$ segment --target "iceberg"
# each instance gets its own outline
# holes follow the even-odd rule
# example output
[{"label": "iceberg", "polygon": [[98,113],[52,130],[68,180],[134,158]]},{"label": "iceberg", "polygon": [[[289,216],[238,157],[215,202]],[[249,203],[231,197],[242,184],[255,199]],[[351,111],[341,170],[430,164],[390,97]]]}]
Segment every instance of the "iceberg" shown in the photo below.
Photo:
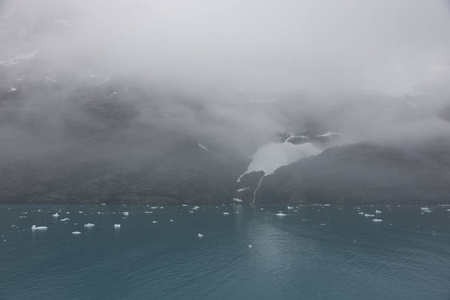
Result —
[{"label": "iceberg", "polygon": [[31,229],[34,231],[35,230],[46,230],[49,228],[46,226],[40,226],[32,225]]}]

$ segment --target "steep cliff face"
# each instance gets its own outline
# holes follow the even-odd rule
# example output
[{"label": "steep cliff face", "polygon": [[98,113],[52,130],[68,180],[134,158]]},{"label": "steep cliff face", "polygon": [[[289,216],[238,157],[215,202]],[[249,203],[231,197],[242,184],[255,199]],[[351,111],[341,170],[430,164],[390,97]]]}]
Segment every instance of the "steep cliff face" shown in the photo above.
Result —
[{"label": "steep cliff face", "polygon": [[440,143],[428,146],[422,150],[404,151],[394,148],[384,147],[371,144],[360,143],[330,148],[317,156],[305,158],[287,166],[280,168],[271,175],[264,178],[256,195],[256,203],[337,203],[341,204],[360,203],[437,203],[450,201],[450,187],[448,183],[450,179],[450,151],[447,143]]}]

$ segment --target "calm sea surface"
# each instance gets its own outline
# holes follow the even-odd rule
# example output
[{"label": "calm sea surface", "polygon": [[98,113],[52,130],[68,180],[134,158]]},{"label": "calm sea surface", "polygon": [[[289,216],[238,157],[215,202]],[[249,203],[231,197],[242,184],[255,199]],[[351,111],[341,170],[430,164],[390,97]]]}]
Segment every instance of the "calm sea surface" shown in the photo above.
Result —
[{"label": "calm sea surface", "polygon": [[[302,206],[298,207],[237,205],[215,206],[175,206],[153,207],[145,206],[39,205],[0,205],[0,299],[334,299],[450,299],[450,206],[429,206],[429,210],[418,206],[347,206]],[[32,225],[47,226],[46,230],[31,230]],[[276,216],[280,210],[287,216]],[[84,227],[88,222],[96,226]],[[114,224],[121,224],[120,228],[114,228]]]}]

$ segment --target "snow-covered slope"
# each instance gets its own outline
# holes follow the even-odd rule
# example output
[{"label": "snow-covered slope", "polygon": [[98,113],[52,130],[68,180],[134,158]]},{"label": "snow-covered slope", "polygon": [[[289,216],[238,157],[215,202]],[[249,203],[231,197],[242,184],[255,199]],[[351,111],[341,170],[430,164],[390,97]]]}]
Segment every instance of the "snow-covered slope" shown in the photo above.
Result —
[{"label": "snow-covered slope", "polygon": [[305,143],[297,145],[292,144],[287,141],[283,143],[269,143],[259,148],[256,153],[252,156],[252,160],[245,173],[243,173],[239,179],[246,174],[253,172],[262,171],[267,175],[271,174],[278,168],[292,163],[300,159],[308,156],[321,154],[322,150],[310,143]]}]

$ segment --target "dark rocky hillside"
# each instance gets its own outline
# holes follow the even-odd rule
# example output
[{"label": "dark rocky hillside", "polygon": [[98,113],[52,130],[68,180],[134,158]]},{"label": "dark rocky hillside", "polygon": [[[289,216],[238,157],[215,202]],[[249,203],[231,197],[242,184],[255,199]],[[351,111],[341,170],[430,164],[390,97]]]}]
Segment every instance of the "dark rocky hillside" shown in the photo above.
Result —
[{"label": "dark rocky hillside", "polygon": [[[60,95],[58,84],[44,85],[40,84],[23,86],[13,91],[3,89],[0,104],[0,203],[131,203],[172,204],[191,203],[199,204],[232,202],[237,177],[243,172],[247,160],[214,141],[199,137],[179,127],[160,111],[162,100],[140,89],[125,87],[117,83],[93,87],[80,83],[71,90],[66,89]],[[166,100],[163,105],[172,105]]]},{"label": "dark rocky hillside", "polygon": [[410,203],[442,203],[450,201],[450,149],[448,142],[438,142],[421,149],[405,151],[396,148],[384,147],[366,143],[354,144],[330,148],[317,156],[303,159],[275,171],[273,175],[266,176],[256,194],[256,203],[336,203],[340,204],[363,203],[388,203],[393,204]]}]

